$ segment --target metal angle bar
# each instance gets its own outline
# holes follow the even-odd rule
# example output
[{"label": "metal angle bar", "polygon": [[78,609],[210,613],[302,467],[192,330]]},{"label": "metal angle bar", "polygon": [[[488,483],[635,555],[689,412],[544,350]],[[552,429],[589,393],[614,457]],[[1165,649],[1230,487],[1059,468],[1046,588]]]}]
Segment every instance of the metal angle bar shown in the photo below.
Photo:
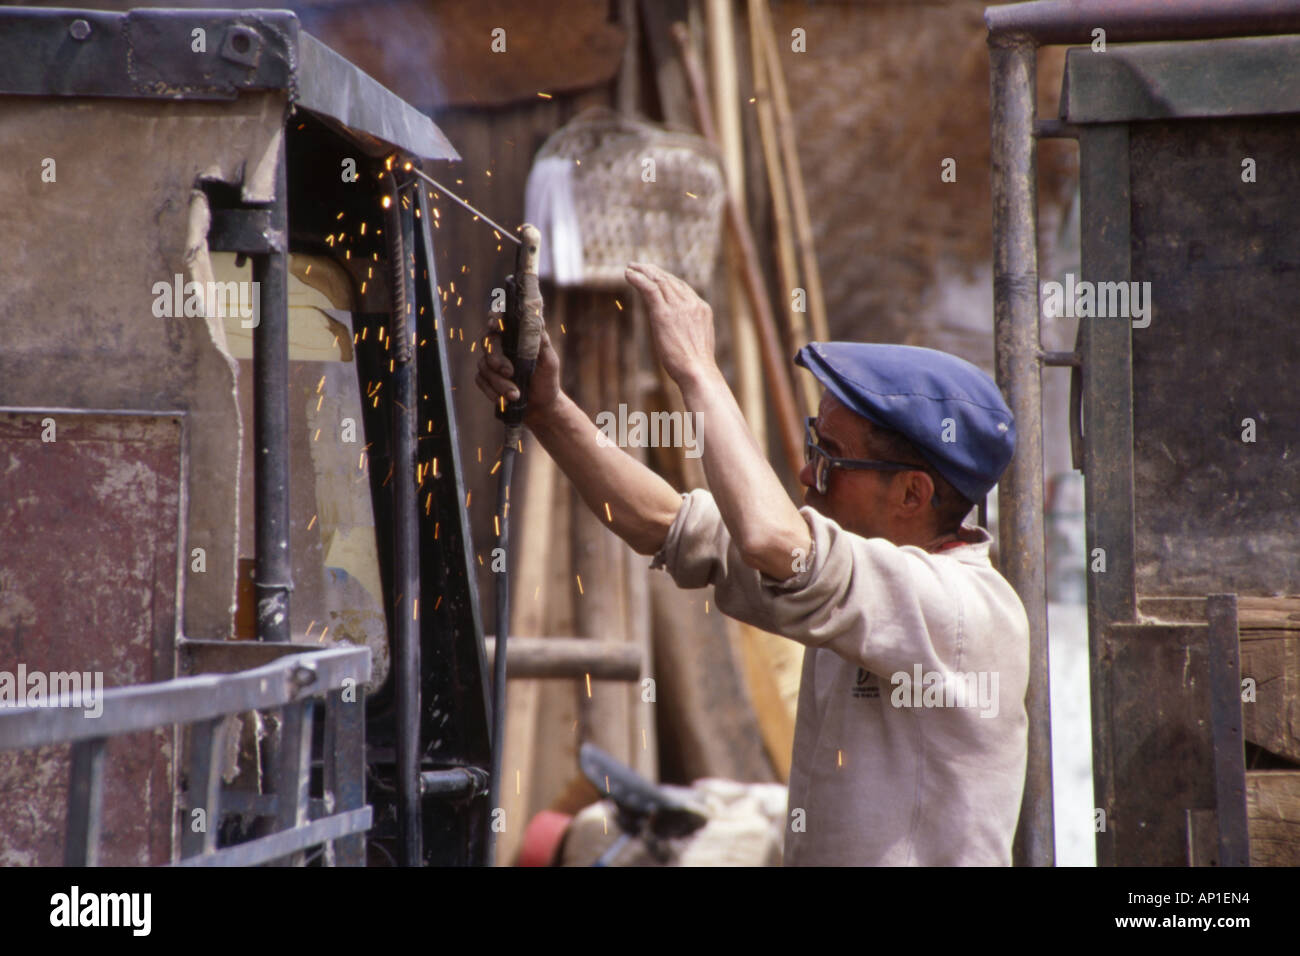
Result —
[{"label": "metal angle bar", "polygon": [[356,810],[335,814],[294,829],[279,832],[209,854],[185,859],[171,865],[182,867],[253,866],[286,856],[330,840],[336,840],[352,834],[364,834],[372,825],[372,807],[366,806]]},{"label": "metal angle bar", "polygon": [[64,851],[64,866],[98,866],[102,818],[103,776],[106,737],[96,737],[75,742],[71,749],[70,779],[67,806],[66,840]]},{"label": "metal angle bar", "polygon": [[1244,737],[1241,707],[1240,666],[1240,650],[1236,594],[1216,594],[1207,596],[1206,607],[1208,626],[1211,716],[1218,825],[1219,866],[1244,867],[1250,865],[1247,801],[1245,787]]},{"label": "metal angle bar", "polygon": [[[88,718],[79,706],[0,708],[0,750],[18,749],[124,734],[176,723],[189,723],[239,712],[280,707],[292,701],[338,689],[347,678],[361,683],[370,680],[370,651],[368,647],[340,647],[287,658],[237,674],[198,676],[104,690],[100,698],[104,709],[98,718]],[[302,672],[295,680],[295,671],[315,673],[313,683],[305,684]]]}]

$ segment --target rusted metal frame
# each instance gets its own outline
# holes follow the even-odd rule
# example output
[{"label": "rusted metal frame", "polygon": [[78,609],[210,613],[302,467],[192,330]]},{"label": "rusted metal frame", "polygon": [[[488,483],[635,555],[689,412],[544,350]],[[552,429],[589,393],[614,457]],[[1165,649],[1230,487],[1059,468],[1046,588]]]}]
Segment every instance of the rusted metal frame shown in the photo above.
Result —
[{"label": "rusted metal frame", "polygon": [[[1083,361],[1080,378],[1085,484],[1085,523],[1088,564],[1087,589],[1091,687],[1102,688],[1108,652],[1104,636],[1111,624],[1135,620],[1132,383],[1131,323],[1124,319],[1081,319],[1077,338]],[[1088,126],[1080,136],[1081,278],[1091,281],[1128,281],[1130,277],[1130,217],[1129,128],[1124,124]],[[1098,807],[1112,817],[1117,796],[1113,754],[1115,729],[1097,689],[1092,698],[1094,792]],[[1110,826],[1097,833],[1097,865],[1116,865],[1116,827]]]},{"label": "rusted metal frame", "polygon": [[1099,0],[1042,0],[986,8],[985,21],[991,35],[1024,35],[1042,45],[1091,42],[1096,28],[1104,29],[1107,43],[1165,40],[1183,40],[1300,32],[1300,3],[1295,0]]},{"label": "rusted metal frame", "polygon": [[[426,597],[420,616],[423,699],[439,699],[441,709],[453,708],[454,721],[433,716],[431,707],[422,708],[421,738],[446,741],[443,747],[428,751],[428,759],[446,764],[485,768],[491,760],[490,695],[474,557],[446,343],[447,325],[441,309],[428,190],[419,188],[416,267],[420,307],[416,309],[418,331],[429,347],[419,350],[421,393],[420,418],[436,422],[420,457],[426,462],[436,455],[444,466],[433,480],[426,470],[423,492],[431,497],[432,513],[420,508],[422,586]],[[446,801],[426,800],[423,835],[425,860],[442,864],[481,865],[486,861],[490,819],[485,794],[451,808]]]},{"label": "rusted metal frame", "polygon": [[99,846],[102,823],[103,777],[106,737],[94,737],[76,741],[71,747],[70,776],[67,806],[66,834],[64,866],[98,866]]},{"label": "rusted metal frame", "polygon": [[1039,308],[1036,221],[1036,143],[1034,137],[1036,85],[1036,47],[1028,37],[990,37],[992,124],[995,360],[997,380],[1006,397],[1017,426],[1017,451],[999,483],[999,567],[1023,602],[1029,625],[1029,676],[1026,702],[1029,724],[1026,776],[1014,851],[1016,865],[1051,866],[1054,861],[1054,841],[1049,669],[1047,636]]},{"label": "rusted metal frame", "polygon": [[1220,866],[1241,867],[1250,865],[1248,821],[1245,785],[1244,734],[1241,706],[1240,669],[1240,646],[1238,630],[1237,599],[1236,594],[1216,594],[1207,596],[1206,607],[1209,648],[1209,686],[1217,810],[1218,862]]},{"label": "rusted metal frame", "polygon": [[[326,694],[324,750],[324,783],[327,805],[332,812],[347,812],[365,807],[365,718],[363,698],[355,688],[352,692],[337,690]],[[365,837],[361,834],[353,834],[334,841],[327,849],[326,859],[329,864],[343,866],[365,866]]]},{"label": "rusted metal frame", "polygon": [[[388,142],[424,158],[456,160],[460,158],[438,127],[427,117],[301,28],[298,17],[288,10],[181,10],[139,9],[121,13],[92,10],[0,8],[0,94],[51,96],[92,96],[151,99],[232,100],[245,91],[285,90],[304,108],[337,126]],[[194,51],[191,31],[202,28],[207,36],[206,51]]]},{"label": "rusted metal frame", "polygon": [[269,252],[253,256],[253,280],[258,284],[258,322],[253,332],[254,424],[255,579],[258,640],[287,642],[290,637],[290,594],[292,590],[289,490],[288,245],[288,193],[284,141],[281,137],[275,160],[275,200],[265,208],[268,215],[265,237]]},{"label": "rusted metal frame", "polygon": [[197,722],[190,727],[188,773],[188,801],[181,829],[181,854],[182,858],[215,851],[221,812],[221,759],[224,748],[224,716]]},{"label": "rusted metal frame", "polygon": [[238,866],[252,866],[298,854],[305,849],[332,841],[338,841],[351,835],[362,835],[373,825],[372,807],[365,806],[356,810],[340,813],[307,823],[295,829],[282,831],[209,854],[184,859],[174,865],[184,867]]},{"label": "rusted metal frame", "polygon": [[[289,11],[135,10],[120,13],[89,10],[20,8],[0,11],[0,92],[48,96],[103,96],[164,99],[232,100],[242,91],[289,88],[293,80],[294,49],[298,36],[298,18]],[[204,30],[206,51],[194,51],[192,33],[196,29]]]},{"label": "rusted metal frame", "polygon": [[[367,647],[339,647],[286,658],[242,673],[179,678],[163,682],[106,689],[101,696],[103,711],[100,717],[88,720],[76,705],[65,707],[28,707],[0,709],[0,750],[21,749],[132,733],[172,724],[187,724],[245,711],[274,709],[294,701],[343,686],[344,680],[354,680],[358,686],[370,679],[370,653]],[[295,673],[307,667],[316,673],[309,690],[302,674],[295,680]]]}]

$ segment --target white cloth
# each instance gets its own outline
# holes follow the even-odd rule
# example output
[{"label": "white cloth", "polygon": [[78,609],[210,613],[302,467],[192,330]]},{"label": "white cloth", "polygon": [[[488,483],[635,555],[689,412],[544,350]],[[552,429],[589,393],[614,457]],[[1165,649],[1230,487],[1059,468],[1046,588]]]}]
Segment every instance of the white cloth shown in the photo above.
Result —
[{"label": "white cloth", "polygon": [[559,286],[582,285],[585,274],[582,237],[575,201],[574,187],[575,161],[560,157],[546,157],[536,161],[530,171],[525,190],[525,220],[538,227],[542,238],[539,260],[539,276],[553,280]]},{"label": "white cloth", "polygon": [[[652,567],[664,567],[681,588],[713,586],[716,606],[727,615],[806,644],[790,777],[784,860],[787,865],[1009,865],[1023,786],[1027,749],[1028,621],[1018,595],[988,561],[990,538],[981,528],[963,528],[963,545],[936,553],[852,534],[810,507],[800,508],[815,542],[807,569],[780,583],[745,565],[710,494],[698,489],[683,497],[683,504]],[[988,706],[895,706],[906,685],[891,683],[897,673],[915,676],[917,668],[948,684],[960,674],[983,674],[990,690],[996,674],[996,692]]]}]

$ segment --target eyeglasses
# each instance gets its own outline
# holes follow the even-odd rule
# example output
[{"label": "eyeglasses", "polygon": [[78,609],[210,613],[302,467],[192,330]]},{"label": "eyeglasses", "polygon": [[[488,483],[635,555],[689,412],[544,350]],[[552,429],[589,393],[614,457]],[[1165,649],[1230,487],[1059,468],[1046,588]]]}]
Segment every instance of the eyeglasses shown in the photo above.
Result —
[{"label": "eyeglasses", "polygon": [[925,470],[923,466],[897,462],[840,458],[829,455],[818,443],[819,439],[815,425],[816,418],[808,417],[805,423],[805,462],[813,465],[814,482],[816,491],[820,494],[826,494],[830,468],[890,471]]}]

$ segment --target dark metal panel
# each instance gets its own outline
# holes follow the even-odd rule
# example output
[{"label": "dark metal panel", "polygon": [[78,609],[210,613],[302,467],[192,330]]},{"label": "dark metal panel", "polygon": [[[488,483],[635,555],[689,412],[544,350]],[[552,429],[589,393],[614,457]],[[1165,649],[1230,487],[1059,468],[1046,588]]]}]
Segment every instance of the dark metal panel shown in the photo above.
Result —
[{"label": "dark metal panel", "polygon": [[371,135],[423,159],[460,160],[459,155],[446,137],[431,120],[331,49],[309,34],[302,32],[299,36],[298,106],[339,121],[350,129]]},{"label": "dark metal panel", "polygon": [[991,73],[994,251],[994,307],[996,375],[1016,422],[1016,453],[999,483],[999,567],[1025,606],[1030,633],[1028,693],[1029,737],[1025,788],[1016,838],[1016,863],[1050,867],[1054,859],[1049,674],[1045,578],[1041,384],[1036,223],[1035,50],[1029,43],[990,43]]},{"label": "dark metal panel", "polygon": [[1084,47],[1067,51],[1066,82],[1062,92],[1061,115],[1073,124],[1173,118],[1291,113],[1300,111],[1300,72],[1294,67],[1300,56],[1300,36],[1278,36],[1118,46],[1101,54]]},{"label": "dark metal panel", "polygon": [[1294,0],[1041,0],[986,8],[985,21],[991,35],[1023,34],[1040,44],[1090,43],[1093,29],[1104,28],[1108,43],[1168,39],[1193,39],[1220,36],[1242,36],[1300,32],[1300,4]]},{"label": "dark metal panel", "polygon": [[1206,727],[1209,715],[1210,672],[1207,628],[1202,625],[1149,625],[1115,624],[1105,628],[1101,636],[1102,658],[1093,687],[1094,711],[1110,730],[1110,747],[1094,758],[1099,794],[1107,794],[1098,804],[1106,813],[1106,830],[1098,834],[1098,865],[1188,866],[1187,810],[1212,809],[1216,802],[1213,748]]},{"label": "dark metal panel", "polygon": [[1250,865],[1240,672],[1240,652],[1236,594],[1214,594],[1207,598],[1209,686],[1218,830],[1218,862],[1220,866],[1241,867]]},{"label": "dark metal panel", "polygon": [[[1295,303],[1300,297],[1300,232],[1295,229],[1300,192],[1299,117],[1251,117],[1140,123],[1131,125],[1132,279],[1149,281],[1154,306],[1150,327],[1132,330],[1133,454],[1136,544],[1135,582],[1141,595],[1199,595],[1227,591],[1245,595],[1300,593],[1300,483],[1295,477],[1300,431],[1300,335],[1296,334]],[[1255,182],[1242,182],[1242,159],[1256,160]]]}]

